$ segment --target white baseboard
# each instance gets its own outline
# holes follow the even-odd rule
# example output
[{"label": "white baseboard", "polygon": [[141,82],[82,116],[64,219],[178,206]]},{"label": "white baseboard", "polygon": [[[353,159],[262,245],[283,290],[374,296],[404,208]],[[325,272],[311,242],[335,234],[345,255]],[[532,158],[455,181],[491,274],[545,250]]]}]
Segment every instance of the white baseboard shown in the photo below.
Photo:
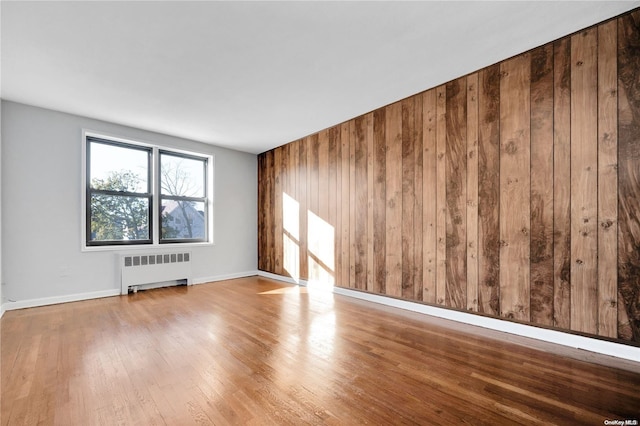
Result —
[{"label": "white baseboard", "polygon": [[12,310],[28,308],[56,304],[79,301],[120,295],[120,289],[109,289],[100,291],[67,295],[24,300],[13,302],[7,302],[2,305],[2,309],[7,311]]},{"label": "white baseboard", "polygon": [[259,275],[258,274],[259,271],[255,270],[247,271],[229,274],[213,276],[211,277],[206,277],[194,278],[192,281],[193,284],[204,284],[206,283],[220,281],[234,279],[247,277]]},{"label": "white baseboard", "polygon": [[[0,306],[0,317],[7,311],[56,304],[79,301],[120,295],[120,289],[111,289],[107,290],[51,297],[22,300],[14,302],[6,302]],[[252,276],[258,275],[258,271],[248,271],[211,277],[205,277],[191,280],[193,284],[201,284],[205,283]]]},{"label": "white baseboard", "polygon": [[[330,287],[333,293],[368,301],[462,323],[560,345],[636,362],[640,362],[640,347],[633,346],[566,333],[508,321],[419,303],[358,291],[337,287]],[[306,286],[315,289],[321,287],[303,280],[295,280],[291,278],[261,271],[257,275],[289,283]]]}]

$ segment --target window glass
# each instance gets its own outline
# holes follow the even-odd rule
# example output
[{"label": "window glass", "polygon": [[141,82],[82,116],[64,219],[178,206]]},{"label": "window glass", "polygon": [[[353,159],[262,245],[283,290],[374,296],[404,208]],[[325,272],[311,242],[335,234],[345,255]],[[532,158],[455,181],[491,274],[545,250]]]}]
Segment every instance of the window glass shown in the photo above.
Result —
[{"label": "window glass", "polygon": [[93,193],[90,200],[91,222],[90,241],[126,241],[149,240],[149,198],[143,197],[97,194]]},{"label": "window glass", "polygon": [[162,239],[204,239],[206,235],[205,216],[206,218],[205,206],[203,202],[189,201],[182,201],[163,199],[161,207],[162,230]]},{"label": "window glass", "polygon": [[163,152],[161,155],[161,194],[165,195],[189,197],[205,197],[205,171],[206,161],[182,156],[171,155]]},{"label": "window glass", "polygon": [[106,190],[145,193],[149,192],[148,170],[149,164],[149,151],[131,148],[132,147],[114,145],[93,141],[90,145],[90,184],[92,188]]}]

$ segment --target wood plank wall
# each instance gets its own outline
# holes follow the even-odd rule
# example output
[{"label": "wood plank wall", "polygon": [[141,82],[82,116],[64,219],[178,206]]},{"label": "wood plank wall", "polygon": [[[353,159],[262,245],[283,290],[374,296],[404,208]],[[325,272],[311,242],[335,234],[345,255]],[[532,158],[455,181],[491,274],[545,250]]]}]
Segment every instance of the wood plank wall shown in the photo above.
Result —
[{"label": "wood plank wall", "polygon": [[640,9],[307,137],[259,155],[259,269],[276,274],[593,335],[640,343]]}]

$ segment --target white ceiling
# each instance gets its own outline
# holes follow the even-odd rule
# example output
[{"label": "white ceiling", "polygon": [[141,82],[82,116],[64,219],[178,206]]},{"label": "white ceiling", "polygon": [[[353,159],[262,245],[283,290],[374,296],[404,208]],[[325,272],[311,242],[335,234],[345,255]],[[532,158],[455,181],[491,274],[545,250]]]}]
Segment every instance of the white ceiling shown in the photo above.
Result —
[{"label": "white ceiling", "polygon": [[262,152],[349,119],[499,61],[639,6],[639,1],[451,2],[219,2],[208,1],[16,2],[1,1],[1,98],[256,153]]}]

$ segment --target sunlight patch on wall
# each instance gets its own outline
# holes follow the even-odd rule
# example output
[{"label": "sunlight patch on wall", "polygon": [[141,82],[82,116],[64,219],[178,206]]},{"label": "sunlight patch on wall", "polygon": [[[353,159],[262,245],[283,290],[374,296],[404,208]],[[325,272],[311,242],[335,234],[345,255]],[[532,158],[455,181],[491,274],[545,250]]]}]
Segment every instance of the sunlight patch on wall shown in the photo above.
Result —
[{"label": "sunlight patch on wall", "polygon": [[335,239],[335,231],[334,227],[309,210],[308,212],[308,248],[309,254],[308,258],[309,272],[309,283],[312,284],[316,283],[332,287],[334,284],[335,247],[334,243]]},{"label": "sunlight patch on wall", "polygon": [[295,281],[299,284],[300,272],[299,221],[299,203],[293,198],[284,192],[282,198],[283,206],[283,264],[284,268]]},{"label": "sunlight patch on wall", "polygon": [[283,228],[295,241],[299,241],[299,203],[293,198],[287,194],[288,193],[283,192]]}]

